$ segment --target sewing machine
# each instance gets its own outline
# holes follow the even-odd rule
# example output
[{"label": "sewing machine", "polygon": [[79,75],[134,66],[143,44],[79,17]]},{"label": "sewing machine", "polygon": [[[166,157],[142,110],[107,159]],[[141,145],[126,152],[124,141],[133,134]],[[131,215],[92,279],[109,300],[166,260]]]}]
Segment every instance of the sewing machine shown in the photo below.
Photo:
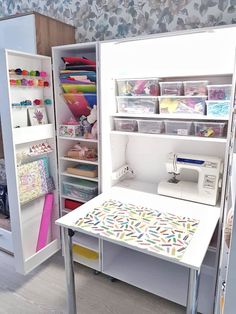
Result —
[{"label": "sewing machine", "polygon": [[[216,205],[217,199],[218,201],[219,191],[221,187],[221,177],[223,170],[223,163],[221,159],[216,157],[196,155],[185,154],[179,153],[170,153],[167,160],[166,165],[167,172],[174,176],[169,180],[160,182],[158,186],[158,194],[164,195],[211,205]],[[194,170],[198,172],[198,182],[177,180],[177,177],[184,169],[189,170]]]}]

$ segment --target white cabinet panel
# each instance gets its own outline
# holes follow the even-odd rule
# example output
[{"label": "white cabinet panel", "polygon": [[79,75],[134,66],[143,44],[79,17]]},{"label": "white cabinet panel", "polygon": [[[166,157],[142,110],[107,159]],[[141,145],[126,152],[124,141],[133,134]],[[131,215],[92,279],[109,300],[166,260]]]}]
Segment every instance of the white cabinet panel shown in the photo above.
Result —
[{"label": "white cabinet panel", "polygon": [[19,17],[11,19],[7,19],[0,21],[0,48],[12,49],[20,51],[26,51],[30,53],[36,53],[37,51],[36,42],[35,15],[27,15],[25,16]]},{"label": "white cabinet panel", "polygon": [[[3,70],[0,77],[2,92],[0,110],[1,118],[8,189],[11,226],[12,243],[16,270],[21,273],[26,274],[51,256],[60,249],[60,238],[59,229],[55,226],[54,221],[58,218],[59,214],[57,183],[57,170],[56,147],[54,125],[55,126],[51,62],[51,58],[47,57],[21,53],[9,50],[2,50],[0,55],[2,68]],[[48,225],[45,230],[41,225],[45,214],[46,200],[44,195],[48,193],[44,187],[44,193],[38,194],[36,199],[33,199],[24,204],[22,200],[22,193],[17,182],[21,182],[21,187],[32,182],[32,190],[28,189],[23,195],[31,193],[43,183],[45,187],[46,182],[39,183],[33,168],[19,180],[19,173],[20,169],[23,165],[37,160],[46,156],[45,163],[47,163],[48,173],[45,178],[51,177],[56,189],[52,189],[53,197],[53,203],[50,207],[47,220]],[[40,99],[43,104],[45,99],[51,99],[51,105],[44,105],[47,117],[47,124],[37,125],[31,126],[33,121],[29,119],[27,127],[13,127],[12,104],[27,100],[30,100],[32,104],[35,99]],[[48,75],[45,79],[49,85],[48,87],[32,86],[15,86],[10,84],[10,79],[15,80],[33,80],[35,84],[41,77],[9,75],[9,70],[18,68],[29,70],[45,71]],[[36,156],[29,156],[30,146],[46,142],[52,147],[52,152]],[[37,247],[40,237],[40,232],[47,233],[44,243],[39,250]],[[42,107],[32,107],[32,109],[37,110]],[[42,172],[47,171],[42,168]]]}]

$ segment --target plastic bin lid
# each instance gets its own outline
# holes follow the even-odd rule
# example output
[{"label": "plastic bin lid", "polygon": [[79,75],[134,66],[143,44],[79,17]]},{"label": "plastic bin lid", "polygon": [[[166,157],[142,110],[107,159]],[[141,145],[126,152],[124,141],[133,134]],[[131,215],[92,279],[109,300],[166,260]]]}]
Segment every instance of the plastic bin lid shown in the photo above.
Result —
[{"label": "plastic bin lid", "polygon": [[213,103],[219,103],[220,104],[225,103],[229,104],[232,102],[230,100],[220,99],[222,100],[219,99],[217,100],[206,100],[206,103],[207,105]]},{"label": "plastic bin lid", "polygon": [[192,81],[185,81],[182,83],[186,84],[191,83],[189,84],[194,83],[204,83],[208,84],[210,82],[207,80],[194,80]]},{"label": "plastic bin lid", "polygon": [[231,89],[232,85],[233,84],[219,84],[215,85],[207,85],[208,88],[215,87],[230,87]]},{"label": "plastic bin lid", "polygon": [[184,82],[180,81],[165,81],[163,82],[159,82],[160,85],[165,84],[181,84]]},{"label": "plastic bin lid", "polygon": [[63,182],[63,184],[68,184],[73,185],[79,188],[94,191],[92,190],[96,190],[98,186],[96,182],[93,182],[88,180],[72,178],[68,180]]},{"label": "plastic bin lid", "polygon": [[116,81],[119,82],[134,81],[143,81],[154,80],[158,80],[161,78],[155,77],[146,77],[142,78],[117,78]]}]

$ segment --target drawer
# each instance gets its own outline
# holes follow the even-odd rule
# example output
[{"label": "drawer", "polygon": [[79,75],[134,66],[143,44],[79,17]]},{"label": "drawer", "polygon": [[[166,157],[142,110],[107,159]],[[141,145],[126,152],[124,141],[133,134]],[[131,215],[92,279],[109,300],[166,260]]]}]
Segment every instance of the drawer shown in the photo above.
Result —
[{"label": "drawer", "polygon": [[73,179],[72,177],[72,179],[62,182],[63,190],[63,192],[66,196],[80,199],[83,201],[88,201],[96,196],[97,196],[98,191],[98,187],[97,183],[81,179]]},{"label": "drawer", "polygon": [[158,106],[158,97],[153,97],[145,96],[141,97],[133,96],[129,96],[125,97],[121,96],[117,96],[118,112],[120,113],[141,114],[153,114],[157,112]]},{"label": "drawer", "polygon": [[161,95],[166,96],[170,95],[175,96],[179,96],[183,95],[183,83],[181,82],[160,82]]},{"label": "drawer", "polygon": [[136,132],[138,127],[137,125],[137,121],[133,119],[124,119],[114,118],[114,129],[117,131],[132,132]]},{"label": "drawer", "polygon": [[141,133],[158,134],[162,133],[164,129],[164,125],[163,121],[157,120],[137,120],[138,124],[138,131]]},{"label": "drawer", "polygon": [[217,122],[194,122],[195,134],[195,136],[208,137],[222,137],[224,136],[224,132],[226,125],[226,123],[222,122],[223,123]]},{"label": "drawer", "polygon": [[166,134],[175,135],[179,135],[184,136],[191,135],[192,133],[192,122],[186,121],[170,120],[166,120],[165,123],[165,128]]},{"label": "drawer", "polygon": [[211,100],[230,100],[231,94],[232,85],[226,84],[222,85],[208,85],[208,99]]},{"label": "drawer", "polygon": [[121,96],[136,96],[140,95],[149,96],[158,96],[159,94],[159,88],[158,79],[132,79],[130,80],[117,80],[118,95]]},{"label": "drawer", "polygon": [[0,230],[0,248],[13,253],[13,248],[12,237],[12,233],[10,231],[2,229],[1,227]]},{"label": "drawer", "polygon": [[159,105],[160,113],[163,114],[195,114],[204,115],[205,111],[205,104],[206,96],[184,96],[180,97],[159,97]]},{"label": "drawer", "polygon": [[184,95],[189,96],[206,96],[207,94],[207,87],[208,81],[185,81],[184,83],[183,81],[184,87]]}]

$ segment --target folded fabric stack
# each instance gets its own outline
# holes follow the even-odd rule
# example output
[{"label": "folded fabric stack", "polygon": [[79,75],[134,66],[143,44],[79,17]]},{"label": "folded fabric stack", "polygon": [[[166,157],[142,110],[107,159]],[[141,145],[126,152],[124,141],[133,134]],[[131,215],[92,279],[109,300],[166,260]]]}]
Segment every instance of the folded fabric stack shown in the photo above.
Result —
[{"label": "folded fabric stack", "polygon": [[[65,69],[60,71],[60,80],[62,89],[64,93],[63,95],[66,102],[75,119],[80,122],[81,126],[86,125],[86,133],[82,136],[90,137],[91,132],[96,123],[97,118],[96,111],[97,100],[96,91],[96,62],[92,60],[87,59],[83,57],[63,57],[62,59],[65,64]],[[88,123],[90,126],[90,131],[87,133]],[[94,133],[92,137],[94,139]]]},{"label": "folded fabric stack", "polygon": [[60,71],[60,80],[62,88],[64,93],[64,97],[71,111],[76,118],[80,118],[81,115],[88,116],[90,113],[90,111],[96,103],[96,62],[85,58],[75,57],[65,57],[61,59],[65,62],[65,70]]}]

